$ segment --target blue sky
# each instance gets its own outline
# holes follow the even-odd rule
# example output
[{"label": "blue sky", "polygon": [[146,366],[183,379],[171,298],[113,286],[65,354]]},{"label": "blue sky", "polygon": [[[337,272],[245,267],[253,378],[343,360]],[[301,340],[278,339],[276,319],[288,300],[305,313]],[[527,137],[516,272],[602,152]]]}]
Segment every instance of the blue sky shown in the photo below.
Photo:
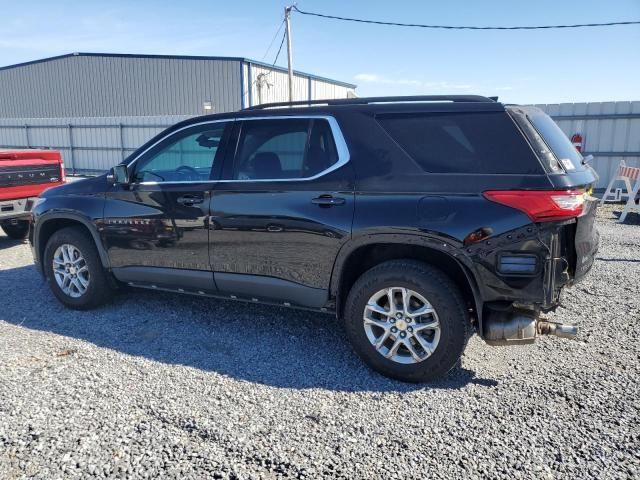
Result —
[{"label": "blue sky", "polygon": [[[621,100],[640,100],[640,25],[590,29],[501,32],[443,31],[363,25],[319,19],[294,13],[291,21],[295,69],[356,83],[360,96],[418,94],[469,93],[500,96],[501,100],[522,103],[542,103]],[[290,3],[282,0],[245,0],[236,2],[211,0],[153,1],[111,1],[32,0],[21,2],[0,0],[3,30],[0,40],[0,66],[76,51],[163,54],[239,56],[261,60],[282,18],[284,5]],[[640,0],[538,0],[534,2],[507,0],[374,1],[298,0],[299,9],[330,14],[403,22],[478,25],[524,25],[599,22],[640,19]],[[279,38],[263,60],[273,63]],[[283,50],[278,63],[285,66],[286,55]]]}]

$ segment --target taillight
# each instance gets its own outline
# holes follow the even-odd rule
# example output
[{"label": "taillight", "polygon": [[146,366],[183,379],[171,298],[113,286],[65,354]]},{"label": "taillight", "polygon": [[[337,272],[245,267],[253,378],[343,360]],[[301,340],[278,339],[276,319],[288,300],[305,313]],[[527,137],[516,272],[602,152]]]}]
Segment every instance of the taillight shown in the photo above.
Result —
[{"label": "taillight", "polygon": [[483,194],[487,199],[522,211],[528,215],[535,222],[555,221],[572,218],[579,216],[583,212],[584,204],[584,192],[579,190],[547,190],[541,191],[510,190],[506,191],[488,191]]}]

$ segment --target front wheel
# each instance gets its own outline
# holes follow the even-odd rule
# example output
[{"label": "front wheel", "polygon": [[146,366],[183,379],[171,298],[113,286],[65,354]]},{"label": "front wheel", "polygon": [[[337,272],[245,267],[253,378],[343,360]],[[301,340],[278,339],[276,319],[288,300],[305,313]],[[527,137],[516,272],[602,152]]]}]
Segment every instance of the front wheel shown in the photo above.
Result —
[{"label": "front wheel", "polygon": [[17,240],[21,240],[27,237],[29,230],[29,221],[20,220],[14,223],[6,223],[2,225],[2,229],[8,237]]},{"label": "front wheel", "polygon": [[386,376],[403,381],[412,382],[430,381],[444,376],[458,363],[471,333],[471,327],[462,296],[453,282],[441,271],[425,263],[409,260],[395,260],[382,263],[364,273],[356,282],[350,291],[345,308],[345,325],[347,334],[356,352],[370,367]]},{"label": "front wheel", "polygon": [[59,301],[68,307],[80,310],[85,310],[93,308],[105,303],[111,298],[113,290],[106,273],[101,263],[98,252],[92,238],[82,227],[68,227],[55,232],[47,242],[43,258],[45,275],[53,293]]}]

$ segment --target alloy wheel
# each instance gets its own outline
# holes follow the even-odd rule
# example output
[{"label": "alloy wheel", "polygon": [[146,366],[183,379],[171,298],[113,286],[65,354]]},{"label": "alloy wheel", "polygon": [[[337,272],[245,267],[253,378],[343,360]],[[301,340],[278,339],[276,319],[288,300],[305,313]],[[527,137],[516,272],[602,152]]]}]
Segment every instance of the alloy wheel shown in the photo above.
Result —
[{"label": "alloy wheel", "polygon": [[431,304],[425,297],[410,289],[402,287],[390,287],[377,292],[370,298],[365,307],[363,317],[365,331],[371,345],[384,357],[397,363],[406,364],[414,364],[424,361],[433,354],[438,345],[440,337],[440,323],[436,312]]},{"label": "alloy wheel", "polygon": [[57,284],[64,293],[73,298],[77,298],[81,296],[86,292],[90,282],[89,268],[85,259],[79,249],[73,245],[69,244],[61,244],[55,251],[53,257],[53,273]]}]

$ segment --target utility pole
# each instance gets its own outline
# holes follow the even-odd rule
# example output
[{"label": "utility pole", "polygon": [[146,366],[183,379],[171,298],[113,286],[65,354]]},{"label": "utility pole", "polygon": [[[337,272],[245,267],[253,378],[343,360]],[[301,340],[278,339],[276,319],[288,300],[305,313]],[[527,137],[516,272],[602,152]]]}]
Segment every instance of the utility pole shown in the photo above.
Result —
[{"label": "utility pole", "polygon": [[289,102],[293,102],[293,76],[292,53],[291,33],[290,24],[291,6],[285,8],[285,13],[286,31],[287,43],[288,65],[288,76],[289,98]]}]

